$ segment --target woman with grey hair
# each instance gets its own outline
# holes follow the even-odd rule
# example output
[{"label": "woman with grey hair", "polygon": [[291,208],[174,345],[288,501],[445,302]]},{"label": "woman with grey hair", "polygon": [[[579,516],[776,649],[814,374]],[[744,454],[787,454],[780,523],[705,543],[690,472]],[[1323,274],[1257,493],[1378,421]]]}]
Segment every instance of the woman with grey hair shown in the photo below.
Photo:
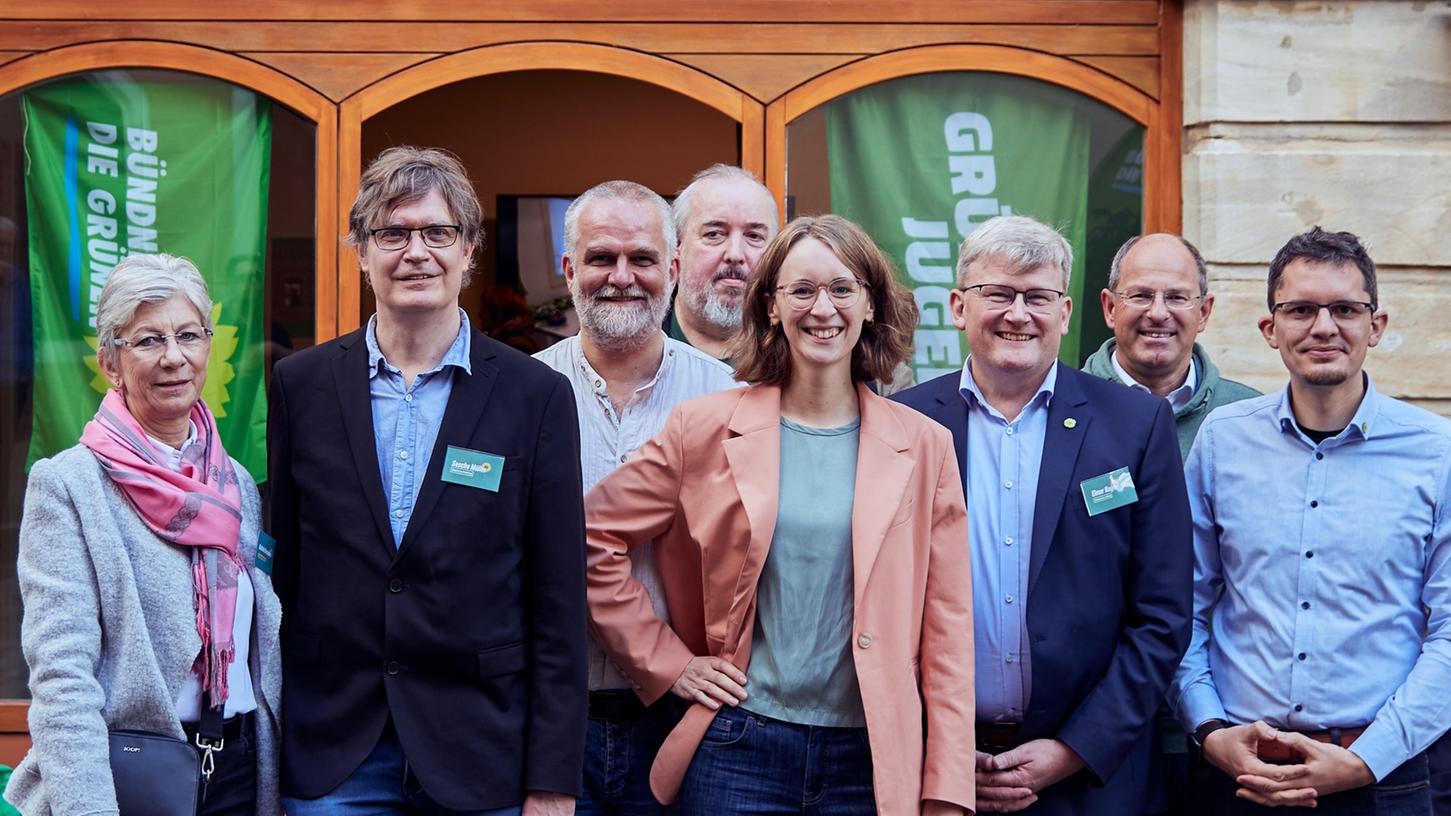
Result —
[{"label": "woman with grey hair", "polygon": [[280,697],[279,606],[266,573],[256,568],[260,502],[253,478],[223,450],[214,417],[201,398],[211,346],[211,302],[203,279],[189,260],[165,255],[132,255],[111,271],[99,298],[97,317],[99,368],[113,385],[76,445],[32,467],[19,537],[18,576],[24,607],[22,645],[30,672],[32,748],[11,777],[5,796],[25,814],[120,812],[108,753],[108,731],[135,730],[184,739],[202,753],[201,815],[280,814],[275,737]]}]

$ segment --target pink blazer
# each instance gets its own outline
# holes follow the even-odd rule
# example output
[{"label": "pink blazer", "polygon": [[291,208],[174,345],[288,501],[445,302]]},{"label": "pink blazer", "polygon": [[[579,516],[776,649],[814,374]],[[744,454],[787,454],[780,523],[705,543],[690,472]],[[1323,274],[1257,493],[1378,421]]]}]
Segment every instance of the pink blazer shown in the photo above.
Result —
[{"label": "pink blazer", "polygon": [[[677,406],[660,434],[587,494],[588,600],[592,632],[647,704],[667,693],[692,657],[714,654],[744,669],[748,666],[759,578],[774,532],[778,505],[780,388],[760,386],[715,393]],[[974,809],[974,678],[971,582],[965,505],[950,433],[931,419],[858,386],[861,420],[853,512],[854,604],[853,652],[867,723],[879,814],[920,814],[923,798]],[[715,713],[695,703],[665,742],[652,767],[651,785],[661,802],[674,802],[691,759]],[[642,586],[631,576],[629,549],[651,539],[672,624],[658,619]]]}]

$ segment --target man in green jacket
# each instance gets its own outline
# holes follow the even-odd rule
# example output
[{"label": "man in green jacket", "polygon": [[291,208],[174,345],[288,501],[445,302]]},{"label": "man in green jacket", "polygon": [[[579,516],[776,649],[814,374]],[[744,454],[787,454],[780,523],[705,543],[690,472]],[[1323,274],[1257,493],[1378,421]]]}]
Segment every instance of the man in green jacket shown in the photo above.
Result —
[{"label": "man in green jacket", "polygon": [[1174,411],[1181,456],[1187,457],[1198,428],[1209,412],[1216,407],[1260,394],[1242,383],[1223,378],[1195,338],[1207,325],[1215,298],[1209,291],[1206,268],[1200,253],[1190,242],[1177,235],[1158,233],[1131,238],[1120,248],[1111,264],[1108,287],[1100,293],[1105,320],[1115,334],[1084,363],[1083,371],[1168,399]]},{"label": "man in green jacket", "polygon": [[[1181,456],[1187,457],[1200,424],[1213,408],[1260,394],[1242,383],[1223,378],[1195,337],[1205,329],[1214,304],[1202,256],[1190,242],[1178,235],[1158,233],[1131,238],[1118,250],[1111,264],[1108,286],[1100,295],[1105,320],[1115,335],[1089,357],[1082,368],[1085,372],[1168,399],[1174,413]],[[1177,816],[1187,811],[1183,799],[1188,777],[1187,735],[1166,708],[1161,707],[1157,722],[1160,767],[1152,769],[1150,813]]]}]

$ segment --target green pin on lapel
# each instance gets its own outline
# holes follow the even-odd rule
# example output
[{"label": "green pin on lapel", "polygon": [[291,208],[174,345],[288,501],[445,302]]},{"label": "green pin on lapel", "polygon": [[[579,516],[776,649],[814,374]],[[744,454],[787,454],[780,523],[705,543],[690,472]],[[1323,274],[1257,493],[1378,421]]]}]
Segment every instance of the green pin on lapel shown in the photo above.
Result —
[{"label": "green pin on lapel", "polygon": [[1063,426],[1068,429],[1072,429],[1076,427],[1077,423],[1075,418],[1070,417],[1063,420]]}]

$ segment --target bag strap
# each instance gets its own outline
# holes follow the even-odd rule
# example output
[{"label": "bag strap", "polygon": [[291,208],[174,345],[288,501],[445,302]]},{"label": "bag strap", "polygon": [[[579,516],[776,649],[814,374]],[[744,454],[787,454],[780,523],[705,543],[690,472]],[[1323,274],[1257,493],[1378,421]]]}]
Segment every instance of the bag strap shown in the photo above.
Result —
[{"label": "bag strap", "polygon": [[224,750],[224,720],[222,708],[213,708],[209,692],[203,690],[201,701],[201,712],[194,743],[203,752],[201,772],[204,792],[214,770],[214,753]]}]

